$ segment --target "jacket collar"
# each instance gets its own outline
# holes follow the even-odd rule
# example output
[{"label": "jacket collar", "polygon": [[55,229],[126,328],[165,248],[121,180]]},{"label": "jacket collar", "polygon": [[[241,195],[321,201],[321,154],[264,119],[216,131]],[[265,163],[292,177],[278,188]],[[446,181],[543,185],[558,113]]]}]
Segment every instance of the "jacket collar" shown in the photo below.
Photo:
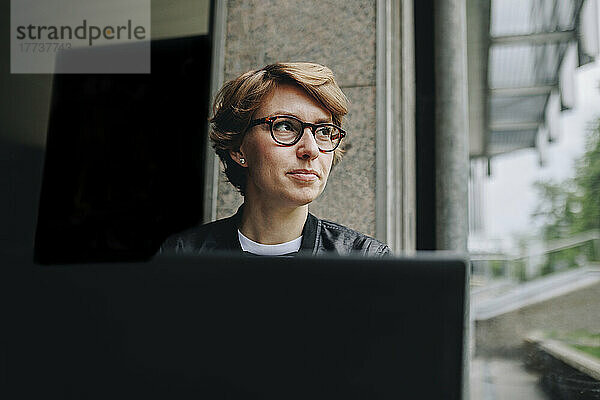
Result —
[{"label": "jacket collar", "polygon": [[320,235],[321,223],[319,219],[309,212],[303,230],[302,234],[303,236],[299,253],[314,255],[318,248]]},{"label": "jacket collar", "polygon": [[[241,223],[242,215],[244,204],[242,204],[234,215],[226,219],[227,223],[223,225],[223,229],[219,230],[216,236],[216,243],[223,243],[223,250],[242,252],[241,246],[239,242],[237,231]],[[303,237],[301,243],[299,253],[306,254],[315,254],[319,244],[319,232],[321,228],[321,221],[315,216],[309,212],[302,232]]]}]

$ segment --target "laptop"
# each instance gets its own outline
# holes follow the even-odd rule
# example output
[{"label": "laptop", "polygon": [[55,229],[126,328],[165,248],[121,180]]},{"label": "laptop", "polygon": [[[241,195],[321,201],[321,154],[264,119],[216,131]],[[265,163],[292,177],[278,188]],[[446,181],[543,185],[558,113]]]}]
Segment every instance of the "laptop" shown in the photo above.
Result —
[{"label": "laptop", "polygon": [[217,399],[460,399],[464,378],[466,302],[467,264],[463,258],[426,256],[379,259],[344,257],[309,257],[281,258],[216,255],[203,257],[161,258],[148,263],[46,266],[33,266],[28,303],[23,306],[9,353],[9,381],[30,398],[114,399],[118,398]]}]

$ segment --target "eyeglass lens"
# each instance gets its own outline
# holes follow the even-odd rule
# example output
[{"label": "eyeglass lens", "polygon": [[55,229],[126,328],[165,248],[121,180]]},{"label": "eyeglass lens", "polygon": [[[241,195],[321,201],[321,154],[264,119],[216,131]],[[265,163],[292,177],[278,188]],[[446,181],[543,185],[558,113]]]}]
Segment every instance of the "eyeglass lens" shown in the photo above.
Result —
[{"label": "eyeglass lens", "polygon": [[[298,120],[287,117],[277,117],[272,124],[272,132],[276,140],[277,141],[282,144],[292,144],[303,134],[302,123]],[[326,151],[335,149],[341,139],[341,131],[332,125],[316,125],[313,130],[314,136],[319,149]]]}]

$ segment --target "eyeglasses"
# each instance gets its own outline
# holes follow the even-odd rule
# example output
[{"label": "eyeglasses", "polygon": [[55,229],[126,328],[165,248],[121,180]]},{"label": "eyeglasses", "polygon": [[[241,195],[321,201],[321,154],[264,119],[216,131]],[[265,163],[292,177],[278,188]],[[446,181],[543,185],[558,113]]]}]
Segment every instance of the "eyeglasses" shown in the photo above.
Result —
[{"label": "eyeglasses", "polygon": [[249,128],[263,124],[268,124],[270,128],[271,136],[276,143],[286,146],[291,146],[297,143],[302,137],[306,127],[310,128],[318,147],[321,152],[332,152],[338,147],[342,139],[347,134],[344,130],[332,123],[321,123],[315,124],[304,122],[294,116],[284,115],[278,115],[253,120],[250,124]]}]

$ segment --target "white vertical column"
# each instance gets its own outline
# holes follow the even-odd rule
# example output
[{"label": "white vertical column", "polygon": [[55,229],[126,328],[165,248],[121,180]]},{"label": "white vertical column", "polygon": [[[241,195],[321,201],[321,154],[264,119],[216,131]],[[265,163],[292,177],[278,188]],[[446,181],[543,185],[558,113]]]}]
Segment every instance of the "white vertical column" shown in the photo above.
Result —
[{"label": "white vertical column", "polygon": [[[212,102],[216,94],[223,84],[224,78],[224,62],[226,33],[227,13],[227,6],[225,1],[215,1],[213,2],[212,41],[211,73],[210,92]],[[218,181],[220,166],[220,162],[213,149],[210,141],[208,137],[205,138],[204,159],[204,176],[203,223],[214,221],[217,216],[217,205]],[[209,113],[212,116],[212,107]],[[209,126],[207,133],[211,130]]]},{"label": "white vertical column", "polygon": [[467,248],[468,224],[468,176],[469,166],[468,143],[467,58],[466,21],[466,0],[435,0],[435,38],[436,142],[435,146],[436,176],[436,240],[438,249],[466,252]]},{"label": "white vertical column", "polygon": [[376,233],[378,238],[388,243],[395,252],[414,250],[416,245],[415,220],[415,136],[414,103],[415,90],[414,81],[414,65],[413,0],[396,1],[392,0],[377,0],[377,33],[376,88],[377,94],[376,107],[377,123],[376,154],[376,200]]}]

